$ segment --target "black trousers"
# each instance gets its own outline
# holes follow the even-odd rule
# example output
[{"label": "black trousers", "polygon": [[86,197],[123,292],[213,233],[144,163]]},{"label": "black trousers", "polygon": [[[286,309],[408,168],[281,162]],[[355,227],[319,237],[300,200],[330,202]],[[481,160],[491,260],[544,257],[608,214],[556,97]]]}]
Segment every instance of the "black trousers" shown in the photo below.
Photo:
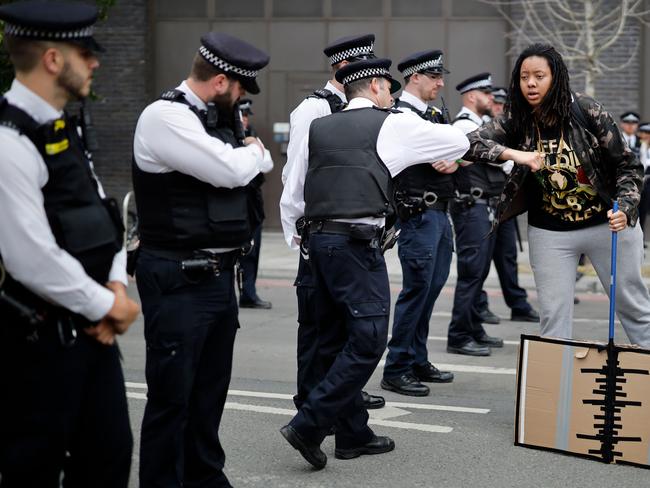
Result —
[{"label": "black trousers", "polygon": [[[22,338],[0,334],[0,389],[2,396],[0,403],[0,487],[5,488],[58,488],[62,471],[64,476],[63,486],[67,488],[126,488],[128,484],[133,442],[130,428],[123,375],[118,346],[103,346],[80,330],[76,343],[70,347],[62,347],[55,324],[47,323],[41,327],[39,340],[31,344]],[[2,323],[3,328],[13,325]]]},{"label": "black trousers", "polygon": [[294,285],[296,289],[298,308],[297,353],[297,392],[294,398],[294,403],[297,409],[300,408],[313,388],[317,385],[323,375],[318,371],[319,363],[316,359],[318,332],[315,305],[315,286],[310,260],[305,260],[300,253],[298,271]]},{"label": "black trousers", "polygon": [[256,281],[258,273],[259,261],[261,246],[262,224],[253,232],[253,246],[248,254],[240,258],[239,263],[242,273],[241,292],[240,301],[245,302],[252,302],[258,300],[256,289]]},{"label": "black trousers", "polygon": [[222,471],[225,461],[225,455],[219,440],[218,431],[230,382],[234,341],[238,324],[233,269],[222,270],[219,276],[188,277],[182,272],[180,262],[159,258],[142,250],[138,263],[136,274],[145,319],[146,359],[146,376],[148,388],[148,397],[142,425],[140,453],[140,487],[226,487],[231,486]]},{"label": "black trousers", "polygon": [[456,235],[457,265],[457,282],[455,290],[452,316],[448,331],[448,346],[461,347],[473,339],[479,338],[485,334],[477,307],[483,284],[489,272],[495,241],[495,235],[490,233],[491,227],[487,204],[477,204],[467,207],[461,204],[456,204],[450,209]]},{"label": "black trousers", "polygon": [[305,438],[320,444],[332,425],[336,425],[336,444],[340,449],[363,445],[375,435],[367,425],[368,414],[363,404],[361,391],[375,369],[385,349],[387,341],[390,300],[388,277],[384,259],[378,249],[370,247],[367,241],[354,240],[346,236],[326,233],[317,233],[310,236],[309,250],[315,286],[314,298],[316,310],[318,342],[315,357],[321,377],[317,385],[313,388],[290,424]]},{"label": "black trousers", "polygon": [[[507,305],[511,310],[513,314],[520,314],[524,315],[530,312],[532,308],[527,299],[527,291],[518,284],[517,253],[516,222],[515,217],[503,222],[497,227],[493,254],[492,258],[497,272],[504,299]],[[486,292],[482,290],[477,306],[480,312],[488,308],[488,300]]]}]

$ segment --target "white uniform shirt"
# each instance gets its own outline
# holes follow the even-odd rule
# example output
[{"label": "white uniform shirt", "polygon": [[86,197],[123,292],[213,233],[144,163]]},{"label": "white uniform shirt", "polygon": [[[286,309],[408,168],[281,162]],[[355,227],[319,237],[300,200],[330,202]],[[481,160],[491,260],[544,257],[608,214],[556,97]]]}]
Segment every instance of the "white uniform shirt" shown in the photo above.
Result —
[{"label": "white uniform shirt", "polygon": [[642,142],[640,146],[640,153],[639,158],[644,168],[644,172],[648,173],[648,169],[650,166],[650,145],[644,142]]},{"label": "white uniform shirt", "polygon": [[[164,100],[157,100],[145,108],[138,120],[134,137],[134,158],[137,165],[141,170],[151,173],[166,173],[174,171],[189,175],[215,187],[232,188],[246,186],[259,172],[268,173],[274,166],[268,149],[262,150],[255,144],[236,148],[208,134],[197,116],[186,104]],[[207,110],[207,104],[193,92],[184,80],[176,89],[183,92],[187,101],[201,110]],[[235,248],[210,248],[214,252],[227,252]]]},{"label": "white uniform shirt", "polygon": [[465,134],[472,132],[478,128],[483,125],[484,121],[481,117],[468,108],[463,106],[456,116],[457,118],[464,114],[468,114],[469,118],[464,118],[453,122],[453,126],[459,128]]},{"label": "white uniform shirt", "polygon": [[[459,130],[451,126],[442,124],[433,124],[412,113],[392,113],[388,115],[379,132],[376,149],[379,156],[388,169],[393,178],[409,166],[440,160],[452,160],[461,157],[469,149],[469,141]],[[304,215],[304,186],[309,160],[309,138],[307,134],[300,143],[293,166],[287,176],[280,204],[282,224],[286,242],[291,248],[297,248],[295,232],[295,221]],[[362,97],[352,99],[346,110],[373,106],[372,100]],[[341,221],[367,223],[384,226],[384,218],[369,217],[361,219],[343,219]]]},{"label": "white uniform shirt", "polygon": [[[272,169],[273,163],[268,150],[261,151],[257,144],[236,148],[208,134],[197,116],[185,104],[163,100],[158,100],[145,108],[138,120],[134,137],[134,156],[137,166],[143,171],[153,173],[164,173],[176,171],[189,175],[216,187],[234,188],[247,185],[259,172],[267,172]],[[206,105],[189,87],[185,81],[175,89],[184,92],[188,102],[200,109],[207,109]]]},{"label": "white uniform shirt", "polygon": [[[331,109],[329,103],[326,99],[315,97],[309,97],[304,100],[294,109],[290,115],[290,132],[289,143],[287,149],[287,162],[282,172],[282,183],[286,183],[287,175],[292,167],[297,149],[303,138],[309,133],[309,129],[312,121],[318,118],[331,114]],[[345,103],[347,102],[345,95],[335,87],[332,83],[328,81],[324,88],[336,95]]]},{"label": "white uniform shirt", "polygon": [[637,140],[637,136],[633,134],[629,135],[623,132],[621,132],[628,145],[631,149],[636,147]]},{"label": "white uniform shirt", "polygon": [[[7,127],[0,127],[0,220],[2,227],[0,234],[0,251],[5,267],[12,277],[30,290],[49,302],[62,306],[93,321],[101,319],[108,313],[114,302],[114,293],[88,277],[79,261],[58,246],[46,216],[42,190],[49,178],[47,167],[38,150],[28,138]],[[45,123],[61,117],[62,113],[18,81],[14,80],[10,90],[4,95],[10,103],[26,112],[39,123]],[[126,252],[123,248],[115,257],[109,275],[109,281],[119,281],[126,285]],[[100,195],[103,191],[98,183]]]},{"label": "white uniform shirt", "polygon": [[[399,97],[400,100],[409,104],[422,113],[426,111],[429,108],[427,104],[416,96],[404,90]],[[413,112],[412,110],[406,107],[394,107],[398,110],[405,112]]]}]

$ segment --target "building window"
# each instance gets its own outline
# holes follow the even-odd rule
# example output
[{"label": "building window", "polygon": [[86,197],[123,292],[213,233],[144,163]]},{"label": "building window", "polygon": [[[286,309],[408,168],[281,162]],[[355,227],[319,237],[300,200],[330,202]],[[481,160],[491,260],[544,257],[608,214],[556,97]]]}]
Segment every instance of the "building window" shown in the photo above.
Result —
[{"label": "building window", "polygon": [[264,0],[215,0],[215,15],[218,17],[264,17]]},{"label": "building window", "polygon": [[454,0],[452,7],[452,15],[458,17],[499,17],[500,15],[495,7],[475,0]]},{"label": "building window", "polygon": [[442,0],[392,0],[392,15],[395,17],[422,17],[427,16],[434,17],[438,17],[442,16]]},{"label": "building window", "polygon": [[321,17],[323,14],[322,0],[273,0],[273,17]]},{"label": "building window", "polygon": [[207,15],[206,0],[186,0],[182,2],[179,2],[175,0],[159,0],[155,2],[156,8],[156,13],[158,18],[189,17],[204,17]]},{"label": "building window", "polygon": [[332,15],[335,17],[379,17],[383,16],[382,5],[382,0],[332,0]]}]

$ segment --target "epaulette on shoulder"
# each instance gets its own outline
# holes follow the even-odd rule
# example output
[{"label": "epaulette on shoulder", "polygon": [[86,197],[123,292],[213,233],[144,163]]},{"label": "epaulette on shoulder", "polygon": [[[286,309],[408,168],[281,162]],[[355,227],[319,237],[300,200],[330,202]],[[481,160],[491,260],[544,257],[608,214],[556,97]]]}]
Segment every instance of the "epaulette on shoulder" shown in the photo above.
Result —
[{"label": "epaulette on shoulder", "polygon": [[306,98],[317,98],[326,99],[332,95],[333,93],[329,90],[323,88],[321,89],[314,90],[314,92]]},{"label": "epaulette on shoulder", "polygon": [[163,100],[172,101],[179,101],[184,100],[185,96],[185,95],[182,91],[175,89],[171,89],[173,90],[168,90],[163,92],[160,96],[159,99]]},{"label": "epaulette on shoulder", "polygon": [[399,110],[392,107],[387,107],[385,108],[374,106],[372,108],[377,110],[389,113],[401,114],[402,112]]},{"label": "epaulette on shoulder", "polygon": [[465,112],[456,117],[451,123],[452,124],[456,123],[457,121],[466,120],[472,120],[469,114]]}]

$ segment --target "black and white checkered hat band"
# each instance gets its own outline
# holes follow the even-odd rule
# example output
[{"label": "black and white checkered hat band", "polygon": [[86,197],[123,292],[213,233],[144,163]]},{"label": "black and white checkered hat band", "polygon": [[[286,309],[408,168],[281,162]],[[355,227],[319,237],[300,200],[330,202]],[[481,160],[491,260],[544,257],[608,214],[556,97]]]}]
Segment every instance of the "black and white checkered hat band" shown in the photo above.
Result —
[{"label": "black and white checkered hat band", "polygon": [[462,88],[463,89],[459,92],[462,94],[472,90],[483,88],[491,88],[492,84],[491,78],[488,78],[471,83]]},{"label": "black and white checkered hat band", "polygon": [[19,37],[38,39],[67,40],[72,40],[92,37],[94,30],[94,26],[90,26],[79,29],[66,31],[55,31],[41,30],[9,23],[5,23],[5,35]]},{"label": "black and white checkered hat band", "polygon": [[346,85],[355,81],[366,78],[381,77],[390,77],[390,73],[387,69],[383,68],[367,68],[353,73],[343,78],[343,84]]},{"label": "black and white checkered hat band", "polygon": [[374,45],[370,43],[370,45],[354,47],[334,54],[329,58],[331,65],[337,64],[349,58],[373,54],[373,49]]},{"label": "black and white checkered hat band", "polygon": [[423,62],[409,67],[403,70],[402,75],[405,77],[411,76],[413,74],[421,71],[435,69],[442,70],[442,59],[441,57]]},{"label": "black and white checkered hat band", "polygon": [[639,118],[638,118],[634,115],[631,114],[626,116],[621,119],[623,122],[636,123],[640,122],[639,121]]},{"label": "black and white checkered hat band", "polygon": [[218,68],[226,72],[231,72],[246,78],[254,78],[258,75],[259,71],[255,70],[250,70],[242,68],[235,66],[220,58],[210,51],[209,49],[202,45],[199,49],[200,54],[209,62]]}]

